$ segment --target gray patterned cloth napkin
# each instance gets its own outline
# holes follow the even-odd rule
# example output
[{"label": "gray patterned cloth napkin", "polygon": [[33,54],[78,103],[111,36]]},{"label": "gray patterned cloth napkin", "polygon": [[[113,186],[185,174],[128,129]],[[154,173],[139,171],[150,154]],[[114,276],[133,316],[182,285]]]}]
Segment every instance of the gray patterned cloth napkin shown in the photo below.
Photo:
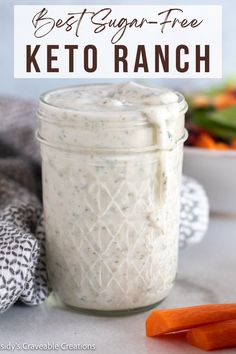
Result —
[{"label": "gray patterned cloth napkin", "polygon": [[[36,127],[35,110],[33,102],[1,97],[0,102],[0,230],[0,313],[5,311],[19,299],[27,305],[36,305],[41,303],[47,298],[49,291],[46,268],[43,220],[41,197],[41,175],[39,149],[34,136]],[[182,247],[192,242],[199,242],[206,232],[208,221],[208,202],[203,188],[192,179],[184,176],[181,193],[181,209],[180,246]]]},{"label": "gray patterned cloth napkin", "polygon": [[0,129],[0,313],[5,311],[14,303],[19,299],[27,305],[36,305],[42,303],[47,297],[49,293],[46,270],[44,236],[44,232],[42,216],[41,193],[41,180],[38,148],[35,142],[34,133],[36,121],[33,113],[34,107],[31,102],[20,101],[7,98],[0,98],[0,120],[1,124]]}]

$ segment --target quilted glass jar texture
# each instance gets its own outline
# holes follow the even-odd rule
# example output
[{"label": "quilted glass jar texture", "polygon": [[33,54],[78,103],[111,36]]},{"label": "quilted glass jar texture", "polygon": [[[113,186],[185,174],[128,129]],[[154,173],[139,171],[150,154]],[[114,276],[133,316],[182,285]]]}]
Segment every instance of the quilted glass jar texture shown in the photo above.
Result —
[{"label": "quilted glass jar texture", "polygon": [[176,273],[178,253],[180,194],[180,186],[184,135],[183,124],[186,105],[178,112],[179,126],[175,121],[170,127],[172,135],[176,133],[172,147],[163,149],[159,142],[158,127],[149,121],[134,108],[129,113],[115,109],[112,115],[110,106],[104,112],[94,111],[88,115],[79,107],[70,109],[45,102],[45,96],[39,106],[40,127],[37,135],[41,143],[43,175],[43,190],[48,268],[50,281],[55,292],[65,304],[81,309],[111,313],[139,311],[154,305],[166,297],[173,285]]}]

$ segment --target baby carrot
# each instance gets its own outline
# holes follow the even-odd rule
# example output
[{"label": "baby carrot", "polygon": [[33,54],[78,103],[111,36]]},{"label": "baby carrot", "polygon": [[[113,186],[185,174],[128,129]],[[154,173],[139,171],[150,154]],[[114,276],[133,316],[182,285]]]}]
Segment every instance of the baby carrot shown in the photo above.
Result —
[{"label": "baby carrot", "polygon": [[216,145],[214,140],[209,134],[204,132],[205,133],[200,133],[199,137],[196,139],[196,143],[195,146],[197,147],[209,149],[214,150],[216,149]]},{"label": "baby carrot", "polygon": [[221,93],[216,96],[214,100],[214,105],[216,109],[223,109],[231,106],[236,104],[236,100],[234,96],[230,94],[225,93]]},{"label": "baby carrot", "polygon": [[226,144],[222,142],[217,142],[219,143],[215,143],[215,149],[218,150],[229,150],[230,149],[229,145]]},{"label": "baby carrot", "polygon": [[199,95],[193,98],[193,100],[194,106],[198,108],[202,108],[210,105],[211,103],[211,101],[209,97],[204,95]]},{"label": "baby carrot", "polygon": [[236,138],[234,138],[233,140],[232,138],[231,145],[231,149],[236,149]]},{"label": "baby carrot", "polygon": [[187,341],[192,345],[205,350],[221,349],[236,346],[236,319],[233,320],[223,321],[195,328],[191,330],[187,333]]},{"label": "baby carrot", "polygon": [[146,321],[146,336],[156,336],[167,333],[184,330],[190,329],[198,326],[215,322],[223,321],[232,319],[236,319],[236,303],[232,304],[211,304],[189,307],[170,309],[156,310],[152,311]]}]

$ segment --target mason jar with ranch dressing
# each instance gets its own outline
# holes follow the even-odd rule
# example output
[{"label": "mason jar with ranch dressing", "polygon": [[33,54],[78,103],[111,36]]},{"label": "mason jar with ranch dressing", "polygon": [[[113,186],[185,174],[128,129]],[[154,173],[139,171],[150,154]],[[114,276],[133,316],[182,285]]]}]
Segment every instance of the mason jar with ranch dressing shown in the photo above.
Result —
[{"label": "mason jar with ranch dressing", "polygon": [[40,98],[38,113],[40,124],[37,136],[41,144],[43,179],[43,194],[46,234],[47,259],[49,278],[54,291],[65,304],[81,309],[110,314],[130,313],[147,309],[154,306],[166,297],[172,287],[176,275],[178,251],[180,192],[183,146],[186,135],[184,128],[184,118],[187,107],[186,102],[181,94],[165,89],[145,86],[132,82],[119,84],[90,85],[59,89],[43,94]]}]

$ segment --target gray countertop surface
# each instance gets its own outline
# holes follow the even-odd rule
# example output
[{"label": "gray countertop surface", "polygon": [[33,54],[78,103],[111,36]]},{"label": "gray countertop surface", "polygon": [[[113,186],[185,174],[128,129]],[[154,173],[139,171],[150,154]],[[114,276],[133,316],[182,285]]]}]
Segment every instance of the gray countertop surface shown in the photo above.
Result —
[{"label": "gray countertop surface", "polygon": [[[164,354],[194,354],[204,352],[185,343],[183,336],[176,336],[168,340],[145,337],[145,320],[148,313],[124,317],[113,318],[99,317],[81,314],[60,305],[51,296],[46,303],[38,307],[28,307],[21,305],[16,305],[0,316],[0,352],[6,353],[11,351],[3,349],[3,345],[12,344],[18,344],[22,350],[15,349],[15,352],[34,353],[38,351],[23,348],[30,343],[46,343],[62,345],[58,350],[42,350],[38,352],[47,353],[68,353],[77,352],[68,349],[67,344],[95,344],[96,350],[83,350],[79,352],[94,352],[100,354],[110,353],[115,354],[143,354],[147,353]],[[160,304],[159,308],[195,305],[205,303],[230,302],[236,302],[236,219],[212,217],[208,233],[202,243],[193,246],[180,252],[179,269],[175,286],[168,298]],[[236,349],[220,350],[220,354],[236,354]]]}]

